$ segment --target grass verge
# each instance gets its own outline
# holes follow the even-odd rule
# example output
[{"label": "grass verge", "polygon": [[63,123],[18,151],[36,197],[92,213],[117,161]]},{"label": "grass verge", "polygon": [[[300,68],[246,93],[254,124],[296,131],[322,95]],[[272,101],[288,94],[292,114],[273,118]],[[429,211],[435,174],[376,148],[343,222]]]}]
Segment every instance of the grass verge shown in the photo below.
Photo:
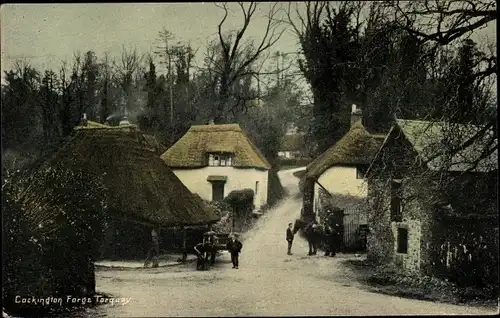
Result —
[{"label": "grass verge", "polygon": [[391,265],[386,265],[378,266],[365,259],[361,260],[345,260],[344,265],[355,273],[359,282],[366,286],[369,290],[385,294],[407,298],[432,301],[462,305],[486,307],[498,307],[498,288],[486,288],[482,289],[471,287],[460,287],[449,281],[426,275],[404,273],[401,269]]}]

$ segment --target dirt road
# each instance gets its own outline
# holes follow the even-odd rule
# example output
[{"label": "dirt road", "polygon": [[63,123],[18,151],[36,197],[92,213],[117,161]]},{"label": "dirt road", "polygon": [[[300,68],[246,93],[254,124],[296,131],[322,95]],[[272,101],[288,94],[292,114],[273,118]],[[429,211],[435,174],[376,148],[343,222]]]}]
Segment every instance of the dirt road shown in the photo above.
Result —
[{"label": "dirt road", "polygon": [[280,177],[284,186],[291,192],[290,198],[261,218],[255,228],[245,238],[239,269],[232,269],[228,256],[224,255],[213,269],[206,271],[195,271],[194,264],[173,269],[156,269],[113,271],[97,271],[97,286],[99,291],[118,297],[132,298],[129,303],[122,305],[107,305],[99,307],[91,316],[131,317],[152,316],[219,316],[322,315],[378,315],[435,314],[492,314],[493,312],[483,309],[458,306],[415,300],[406,299],[368,292],[361,289],[347,277],[343,276],[339,259],[321,256],[307,257],[307,244],[302,238],[296,237],[292,251],[294,255],[286,256],[285,230],[287,225],[300,215],[300,202],[293,194],[297,192],[297,180],[292,174],[293,170],[281,172]]}]

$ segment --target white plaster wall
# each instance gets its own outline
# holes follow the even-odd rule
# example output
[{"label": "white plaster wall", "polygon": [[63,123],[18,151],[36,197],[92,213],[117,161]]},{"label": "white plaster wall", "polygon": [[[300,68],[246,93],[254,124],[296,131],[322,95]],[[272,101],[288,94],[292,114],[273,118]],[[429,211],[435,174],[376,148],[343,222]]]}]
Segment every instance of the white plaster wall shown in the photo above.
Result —
[{"label": "white plaster wall", "polygon": [[287,158],[291,158],[291,152],[289,151],[279,151],[278,154],[279,157],[285,158],[289,159]]},{"label": "white plaster wall", "polygon": [[251,168],[241,169],[230,167],[206,167],[198,169],[172,169],[176,175],[191,192],[196,193],[206,200],[212,201],[212,183],[206,180],[211,175],[224,176],[228,177],[224,189],[224,197],[234,190],[239,190],[247,188],[251,189],[255,191],[255,187],[256,181],[259,181],[258,191],[255,195],[254,200],[254,204],[257,208],[267,203],[268,183],[268,170],[259,170]]},{"label": "white plaster wall", "polygon": [[[331,194],[350,195],[363,198],[366,198],[368,193],[367,184],[363,179],[356,179],[356,167],[334,166],[325,171],[318,179],[319,183],[328,190]],[[314,197],[314,210],[318,209],[319,191],[319,185],[315,182]]]}]

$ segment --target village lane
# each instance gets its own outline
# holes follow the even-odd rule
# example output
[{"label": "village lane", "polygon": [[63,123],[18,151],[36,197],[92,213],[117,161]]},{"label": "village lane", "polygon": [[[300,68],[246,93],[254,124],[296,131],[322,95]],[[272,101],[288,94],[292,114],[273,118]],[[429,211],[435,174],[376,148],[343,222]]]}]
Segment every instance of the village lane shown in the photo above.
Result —
[{"label": "village lane", "polygon": [[321,256],[307,257],[307,242],[297,235],[292,249],[293,255],[286,255],[287,245],[285,239],[286,225],[300,216],[300,199],[295,195],[298,191],[298,179],[291,174],[294,170],[280,171],[280,177],[284,186],[290,191],[290,197],[273,210],[266,213],[244,239],[239,269],[232,269],[228,255],[221,257],[215,267],[207,271],[195,271],[194,264],[169,268],[126,270],[100,270],[96,273],[98,290],[116,297],[131,297],[130,303],[123,305],[106,305],[98,307],[90,316],[130,317],[153,316],[225,316],[316,315],[380,315],[435,314],[493,314],[494,312],[484,309],[407,299],[369,292],[362,289],[343,275],[341,260],[344,256],[333,258]]}]

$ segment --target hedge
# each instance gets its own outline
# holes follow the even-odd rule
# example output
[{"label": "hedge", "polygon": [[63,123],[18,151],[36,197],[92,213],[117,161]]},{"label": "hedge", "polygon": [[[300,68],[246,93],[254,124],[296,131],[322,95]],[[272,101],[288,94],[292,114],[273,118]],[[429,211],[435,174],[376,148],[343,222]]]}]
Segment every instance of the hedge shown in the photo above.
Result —
[{"label": "hedge", "polygon": [[307,166],[311,161],[311,159],[307,158],[292,158],[288,159],[282,158],[278,158],[277,161],[278,165],[282,167],[285,166],[299,166],[299,167],[303,166]]}]

